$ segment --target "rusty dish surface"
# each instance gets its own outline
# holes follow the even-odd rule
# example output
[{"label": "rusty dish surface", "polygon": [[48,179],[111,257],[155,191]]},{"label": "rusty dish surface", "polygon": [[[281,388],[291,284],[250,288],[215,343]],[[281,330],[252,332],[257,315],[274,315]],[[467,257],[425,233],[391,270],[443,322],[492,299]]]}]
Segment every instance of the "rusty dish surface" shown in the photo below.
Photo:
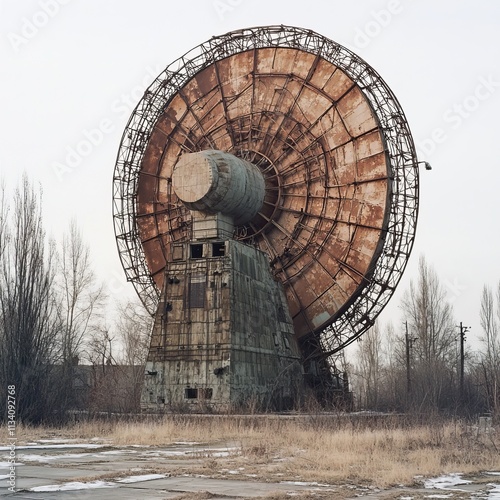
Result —
[{"label": "rusty dish surface", "polygon": [[321,351],[327,358],[358,338],[372,325],[393,294],[406,267],[414,243],[419,205],[419,163],[407,119],[393,92],[374,69],[347,48],[311,30],[281,25],[241,29],[212,38],[170,64],[151,84],[133,112],[123,134],[113,176],[113,217],[118,252],[128,280],[132,282],[145,307],[154,315],[158,304],[164,269],[171,256],[172,242],[190,240],[191,216],[175,196],[171,180],[172,170],[183,153],[213,149],[228,152],[258,166],[266,182],[265,203],[257,216],[236,228],[235,238],[257,246],[266,252],[276,277],[284,284],[296,331],[306,352]]},{"label": "rusty dish surface", "polygon": [[389,171],[384,144],[375,113],[355,82],[335,65],[318,56],[297,49],[274,47],[241,52],[211,64],[179,89],[157,121],[149,138],[139,174],[137,197],[137,224],[147,263],[158,289],[162,289],[164,270],[172,242],[189,239],[190,216],[175,195],[171,185],[172,171],[182,153],[213,149],[226,151],[253,163],[261,169],[266,181],[266,195],[263,209],[247,224],[237,229],[236,238],[256,245],[268,254],[275,275],[284,285],[297,336],[301,336],[328,326],[337,314],[346,308],[362,289],[381,250],[388,209]]}]

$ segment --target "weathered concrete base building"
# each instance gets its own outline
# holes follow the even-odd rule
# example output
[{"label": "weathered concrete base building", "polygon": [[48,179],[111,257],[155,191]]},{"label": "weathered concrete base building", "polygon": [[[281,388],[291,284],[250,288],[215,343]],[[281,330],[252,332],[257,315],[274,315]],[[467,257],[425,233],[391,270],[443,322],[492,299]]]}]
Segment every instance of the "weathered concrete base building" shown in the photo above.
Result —
[{"label": "weathered concrete base building", "polygon": [[185,156],[186,160],[180,160],[173,175],[173,185],[176,193],[192,211],[192,241],[172,244],[165,270],[164,287],[154,325],[141,402],[143,409],[167,411],[181,409],[225,411],[250,405],[266,409],[291,408],[303,392],[303,375],[292,322],[282,286],[271,274],[268,256],[258,249],[232,239],[235,219],[251,218],[262,203],[264,181],[254,166],[222,152],[205,152]]},{"label": "weathered concrete base building", "polygon": [[300,358],[286,301],[280,284],[272,278],[267,257],[263,252],[238,242],[229,240],[181,244],[173,248],[173,260],[168,265],[164,297],[165,301],[160,304],[154,327],[145,378],[145,386],[142,399],[142,408],[163,410],[185,408],[225,411],[231,408],[253,404],[274,409],[291,407],[303,391]]}]

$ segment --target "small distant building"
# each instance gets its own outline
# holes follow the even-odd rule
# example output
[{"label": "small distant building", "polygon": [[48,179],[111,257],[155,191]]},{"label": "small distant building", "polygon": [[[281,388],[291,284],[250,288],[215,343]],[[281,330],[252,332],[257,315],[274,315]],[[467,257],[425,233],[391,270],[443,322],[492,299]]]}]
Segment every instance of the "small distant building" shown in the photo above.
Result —
[{"label": "small distant building", "polygon": [[[140,396],[143,384],[144,366],[118,365],[107,364],[103,365],[87,365],[81,364],[72,366],[72,390],[68,409],[75,411],[81,411],[93,413],[108,412],[116,413],[129,412],[138,412],[140,408]],[[56,365],[52,376],[57,377],[62,367]]]}]

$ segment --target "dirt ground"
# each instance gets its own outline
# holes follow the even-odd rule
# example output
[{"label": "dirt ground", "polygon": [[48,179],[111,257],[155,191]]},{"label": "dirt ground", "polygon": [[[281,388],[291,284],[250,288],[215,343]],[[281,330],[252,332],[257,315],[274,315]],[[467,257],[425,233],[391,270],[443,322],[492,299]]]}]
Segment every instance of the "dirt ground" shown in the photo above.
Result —
[{"label": "dirt ground", "polygon": [[224,442],[209,445],[193,442],[178,442],[168,446],[152,446],[142,445],[114,446],[98,438],[84,442],[65,439],[39,439],[16,448],[15,477],[15,493],[9,489],[10,483],[7,446],[0,449],[0,496],[24,499],[117,499],[155,499],[194,500],[217,499],[256,499],[279,500],[290,498],[343,500],[352,499],[384,499],[413,500],[429,498],[500,500],[500,471],[489,471],[469,477],[456,473],[436,478],[416,478],[412,487],[377,488],[367,485],[345,483],[333,484],[305,480],[299,476],[290,477],[286,472],[287,457],[276,456],[259,461],[255,459],[260,450],[242,450],[238,443]]}]

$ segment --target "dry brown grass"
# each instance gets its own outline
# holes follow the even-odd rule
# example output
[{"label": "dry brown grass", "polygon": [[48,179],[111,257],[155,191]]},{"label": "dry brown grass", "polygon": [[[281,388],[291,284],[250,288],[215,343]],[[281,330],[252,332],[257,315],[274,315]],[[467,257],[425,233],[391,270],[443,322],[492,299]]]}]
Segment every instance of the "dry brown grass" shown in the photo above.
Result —
[{"label": "dry brown grass", "polygon": [[62,437],[85,440],[97,437],[118,446],[135,444],[166,446],[179,441],[186,441],[240,447],[241,453],[230,457],[211,459],[200,457],[200,464],[193,473],[208,473],[215,477],[221,469],[244,467],[246,474],[256,474],[259,478],[271,480],[295,480],[333,484],[353,484],[386,487],[394,485],[413,485],[415,476],[433,476],[452,472],[473,473],[485,470],[500,470],[500,436],[493,431],[482,433],[462,422],[436,420],[430,423],[411,424],[388,418],[375,421],[350,418],[318,417],[292,419],[241,417],[202,418],[198,417],[168,417],[155,421],[128,423],[95,421],[77,424],[63,429],[51,429],[18,427],[17,434],[19,441],[56,437]]},{"label": "dry brown grass", "polygon": [[208,492],[203,492],[193,493],[191,492],[186,494],[182,494],[174,498],[173,500],[208,500],[216,498],[221,498],[220,495],[216,495],[212,493]]}]

